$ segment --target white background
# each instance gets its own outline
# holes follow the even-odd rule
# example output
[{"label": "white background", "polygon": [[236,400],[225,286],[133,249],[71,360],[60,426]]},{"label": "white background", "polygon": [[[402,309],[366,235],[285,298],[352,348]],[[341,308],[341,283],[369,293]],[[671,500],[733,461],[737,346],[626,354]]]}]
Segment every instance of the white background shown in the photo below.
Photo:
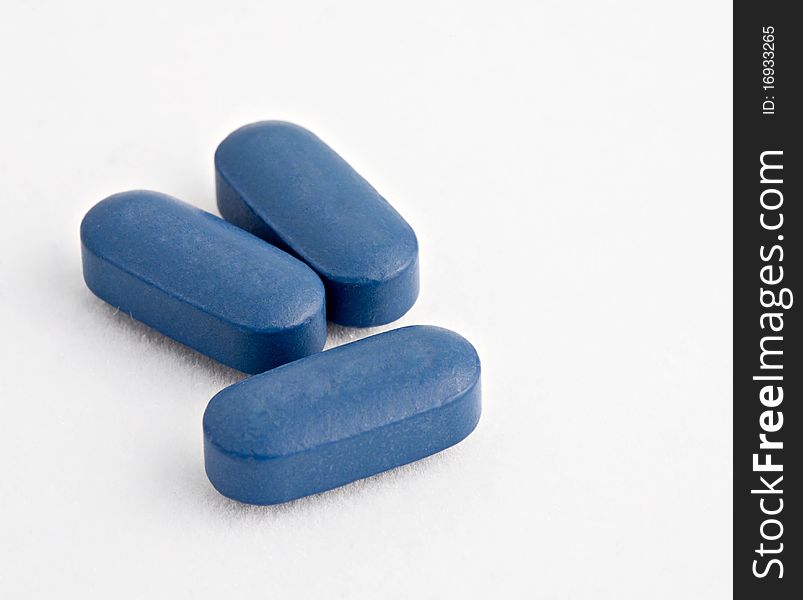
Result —
[{"label": "white background", "polygon": [[[4,598],[722,598],[731,595],[732,185],[731,5],[726,2],[402,2],[237,2],[33,3],[3,0],[0,22],[0,199],[3,217],[0,244],[0,595]],[[357,168],[412,224],[421,243],[421,300],[397,325],[423,323],[451,327],[475,343],[483,363],[484,416],[474,435],[439,456],[321,495],[274,508],[241,506],[216,494],[203,472],[201,417],[210,396],[242,376],[170,341],[95,299],[82,282],[78,228],[84,212],[108,194],[132,188],[160,189],[215,213],[212,156],[217,143],[239,125],[267,118],[289,119],[312,129]],[[369,333],[340,330],[331,344]]]}]

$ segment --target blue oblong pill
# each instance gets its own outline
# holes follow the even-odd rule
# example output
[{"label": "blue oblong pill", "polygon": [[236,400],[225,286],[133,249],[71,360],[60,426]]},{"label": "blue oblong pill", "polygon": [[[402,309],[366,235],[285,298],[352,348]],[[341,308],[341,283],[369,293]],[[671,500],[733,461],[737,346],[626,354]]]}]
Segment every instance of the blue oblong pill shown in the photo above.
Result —
[{"label": "blue oblong pill", "polygon": [[149,191],[129,191],[106,198],[91,209],[81,223],[83,271],[86,284],[95,295],[166,335],[227,365],[248,373],[257,373],[322,350],[326,337],[325,300],[323,285],[315,273],[299,260],[213,215],[166,195]]},{"label": "blue oblong pill", "polygon": [[472,345],[459,335],[444,329],[426,326],[413,326],[386,332],[290,363],[230,386],[213,397],[204,413],[203,424],[206,472],[214,487],[224,495],[249,504],[275,504],[327,490],[436,453],[464,439],[475,427],[481,414],[480,361]]},{"label": "blue oblong pill", "polygon": [[326,286],[328,319],[342,325],[364,327],[388,323],[399,318],[410,309],[417,299],[419,288],[417,239],[411,227],[387,201],[332,149],[308,130],[286,122],[266,121],[244,126],[231,134],[218,146],[215,156],[218,208],[225,219],[298,256],[318,273]]}]

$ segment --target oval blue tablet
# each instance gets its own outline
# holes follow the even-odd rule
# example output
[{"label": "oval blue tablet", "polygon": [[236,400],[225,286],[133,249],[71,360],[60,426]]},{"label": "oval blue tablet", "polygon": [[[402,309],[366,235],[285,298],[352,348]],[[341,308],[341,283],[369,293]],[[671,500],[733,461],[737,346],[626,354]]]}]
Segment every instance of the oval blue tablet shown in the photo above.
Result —
[{"label": "oval blue tablet", "polygon": [[87,213],[81,225],[83,271],[87,287],[100,298],[168,336],[227,365],[248,373],[257,373],[322,350],[326,337],[325,301],[323,285],[315,273],[299,260],[215,216],[163,194],[147,191],[131,191],[114,195],[100,202]]},{"label": "oval blue tablet", "polygon": [[216,489],[229,498],[252,504],[275,504],[330,489],[425,457],[460,442],[475,428],[480,416],[480,361],[472,345],[452,331],[428,326],[414,326],[383,333],[304,358],[230,386],[212,398],[203,416],[206,473]]},{"label": "oval blue tablet", "polygon": [[245,126],[229,135],[218,147],[215,156],[218,208],[225,219],[299,257],[320,275],[326,288],[328,318],[338,324],[359,327],[375,326],[396,320],[409,310],[417,298],[419,289],[417,238],[412,229],[393,207],[337,154],[315,135],[303,128],[286,122],[266,121]]}]

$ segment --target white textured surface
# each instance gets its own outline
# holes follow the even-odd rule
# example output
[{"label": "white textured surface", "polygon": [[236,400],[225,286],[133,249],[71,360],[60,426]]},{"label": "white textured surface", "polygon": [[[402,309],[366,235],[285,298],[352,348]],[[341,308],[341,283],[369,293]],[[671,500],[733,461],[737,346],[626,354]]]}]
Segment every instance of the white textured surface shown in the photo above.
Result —
[{"label": "white textured surface", "polygon": [[[6,0],[0,21],[0,152],[3,223],[0,247],[0,597],[7,598],[430,598],[725,598],[731,589],[731,9],[729,3],[561,2],[405,2],[394,8],[376,2],[136,2],[29,3]],[[77,228],[84,211],[107,194],[131,188],[155,188],[214,211],[212,156],[216,144],[235,127],[264,117],[294,120],[317,132],[374,184],[415,227],[422,247],[422,296],[401,324],[426,323],[450,327],[474,342],[483,361],[484,416],[469,440],[437,457],[319,496],[276,508],[245,507],[220,497],[204,478],[200,417],[210,396],[240,376],[174,344],[99,302],[83,287]]]}]

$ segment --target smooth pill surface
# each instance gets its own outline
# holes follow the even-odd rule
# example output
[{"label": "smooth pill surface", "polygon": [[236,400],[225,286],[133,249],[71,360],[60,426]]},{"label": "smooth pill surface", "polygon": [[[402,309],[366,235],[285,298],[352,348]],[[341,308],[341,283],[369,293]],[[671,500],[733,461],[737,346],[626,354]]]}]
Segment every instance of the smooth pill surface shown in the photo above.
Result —
[{"label": "smooth pill surface", "polygon": [[459,335],[444,329],[426,326],[413,326],[386,332],[301,359],[230,386],[213,397],[204,413],[203,424],[206,473],[214,487],[225,496],[251,504],[275,504],[327,490],[425,457],[460,442],[475,428],[481,414],[480,361],[472,345]]},{"label": "smooth pill surface", "polygon": [[225,364],[247,373],[258,373],[322,350],[326,337],[325,300],[322,282],[313,271],[299,260],[213,215],[166,195],[148,191],[132,191],[118,194],[101,201],[87,213],[81,225],[83,269],[86,284],[95,295],[164,334]]},{"label": "smooth pill surface", "polygon": [[375,326],[396,320],[409,310],[417,299],[419,288],[417,239],[412,229],[393,207],[345,161],[319,138],[305,129],[287,122],[267,121],[244,126],[231,134],[218,146],[215,157],[218,208],[225,219],[299,257],[318,273],[326,286],[328,318],[338,324],[359,327]]}]

